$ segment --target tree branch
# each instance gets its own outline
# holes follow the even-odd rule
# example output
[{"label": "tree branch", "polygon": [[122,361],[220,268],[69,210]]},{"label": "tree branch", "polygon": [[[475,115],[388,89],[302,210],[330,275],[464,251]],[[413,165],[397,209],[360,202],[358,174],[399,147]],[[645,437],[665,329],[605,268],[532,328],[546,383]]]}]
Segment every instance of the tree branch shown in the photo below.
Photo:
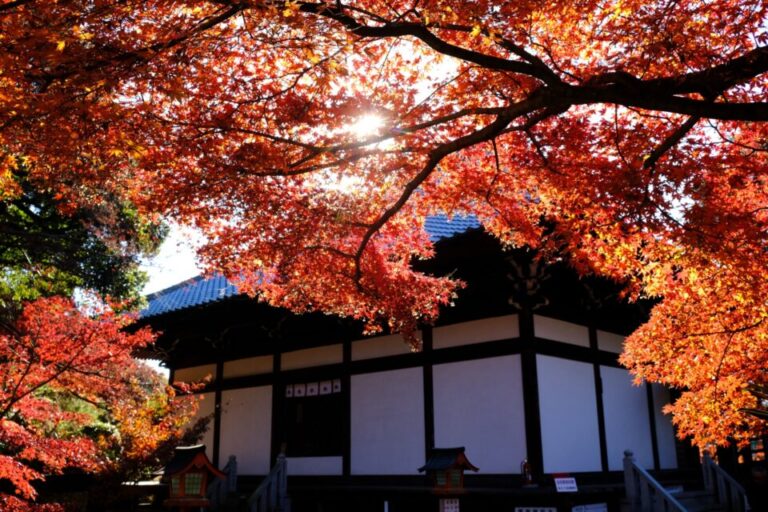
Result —
[{"label": "tree branch", "polygon": [[704,70],[693,72],[675,77],[663,78],[641,81],[644,86],[650,89],[669,94],[678,94],[699,93],[705,96],[715,97],[725,90],[737,84],[742,83],[768,71],[768,47],[762,46],[754,49],[739,57],[730,60],[722,64]]},{"label": "tree branch", "polygon": [[406,22],[388,23],[378,26],[363,25],[353,17],[343,12],[341,8],[323,3],[302,3],[298,9],[302,12],[318,15],[338,22],[352,33],[362,38],[381,38],[411,36],[420,40],[439,53],[468,62],[472,62],[486,68],[506,71],[523,74],[537,78],[546,83],[552,83],[552,73],[548,69],[546,73],[540,68],[526,62],[514,61],[478,52],[457,46],[440,39],[421,23]]},{"label": "tree branch", "polygon": [[10,2],[0,5],[0,13],[2,13],[23,5],[33,2],[35,0],[15,0]]},{"label": "tree branch", "polygon": [[451,154],[479,143],[491,140],[502,132],[516,118],[535,111],[557,101],[549,95],[545,89],[540,89],[523,101],[512,105],[498,115],[494,121],[481,129],[443,144],[432,150],[426,163],[419,173],[407,184],[398,199],[388,208],[371,225],[363,236],[355,254],[355,280],[359,286],[362,275],[361,260],[367,246],[374,235],[394,216],[398,213],[417,189],[432,173],[442,159]]},{"label": "tree branch", "polygon": [[39,92],[44,92],[54,80],[64,80],[81,71],[94,71],[109,66],[110,64],[123,63],[131,64],[144,62],[148,61],[148,56],[160,51],[172,48],[182,43],[198,33],[203,32],[231,18],[245,9],[247,6],[238,3],[215,15],[202,19],[199,23],[183,34],[167,41],[154,44],[150,46],[136,50],[118,53],[110,57],[85,63],[81,69],[65,68],[44,73],[40,75],[28,75],[33,80],[38,80],[42,82]]},{"label": "tree branch", "polygon": [[679,142],[695,125],[701,118],[699,117],[690,117],[671,134],[658,146],[653,150],[643,164],[643,168],[649,170],[653,170],[656,164],[662,156]]},{"label": "tree branch", "polygon": [[701,118],[741,121],[768,121],[768,102],[740,103],[713,102],[704,100],[696,100],[684,97],[657,94],[652,90],[644,89],[643,82],[639,82],[635,85],[615,84],[604,86],[585,85],[581,86],[568,86],[560,90],[573,104],[588,104],[611,103],[629,107],[636,107],[653,111],[660,111],[688,115]]}]

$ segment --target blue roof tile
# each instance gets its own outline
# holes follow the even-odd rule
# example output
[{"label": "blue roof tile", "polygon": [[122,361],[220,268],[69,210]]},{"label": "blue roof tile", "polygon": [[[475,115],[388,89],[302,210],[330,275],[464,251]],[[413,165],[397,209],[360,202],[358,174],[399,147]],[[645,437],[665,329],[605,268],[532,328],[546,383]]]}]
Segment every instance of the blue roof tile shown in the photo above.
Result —
[{"label": "blue roof tile", "polygon": [[218,301],[238,294],[237,288],[226,280],[221,274],[206,278],[199,276],[189,279],[173,286],[147,296],[148,306],[140,312],[141,319]]},{"label": "blue roof tile", "polygon": [[[200,276],[189,279],[173,286],[147,296],[148,306],[140,312],[140,318],[148,318],[176,311],[219,301],[239,294],[237,288],[220,275],[207,278]],[[449,219],[446,215],[429,216],[425,221],[425,227],[433,242],[448,238],[471,229],[476,229],[482,227],[475,216],[455,216]]]},{"label": "blue roof tile", "polygon": [[454,216],[451,218],[445,215],[436,215],[425,218],[425,229],[430,235],[431,241],[436,242],[445,238],[449,238],[457,234],[462,233],[468,230],[480,228],[481,224],[475,216]]}]

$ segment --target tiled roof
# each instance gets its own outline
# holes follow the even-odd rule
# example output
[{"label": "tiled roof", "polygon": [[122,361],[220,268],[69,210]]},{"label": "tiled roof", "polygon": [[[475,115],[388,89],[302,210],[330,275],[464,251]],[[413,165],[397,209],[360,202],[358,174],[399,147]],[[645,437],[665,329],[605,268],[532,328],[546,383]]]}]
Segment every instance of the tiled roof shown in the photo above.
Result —
[{"label": "tiled roof", "polygon": [[148,306],[140,314],[140,318],[147,318],[175,311],[218,301],[238,294],[237,288],[220,275],[206,278],[199,276],[186,280],[173,286],[147,296]]},{"label": "tiled roof", "polygon": [[455,216],[450,219],[445,215],[436,215],[426,218],[425,223],[426,230],[430,235],[431,241],[436,242],[445,238],[449,238],[455,235],[466,231],[472,229],[480,228],[481,225],[475,216]]},{"label": "tiled roof", "polygon": [[[220,275],[206,278],[200,276],[189,279],[168,288],[147,296],[148,306],[140,312],[140,318],[152,317],[176,311],[219,301],[239,294],[237,288]],[[446,215],[429,216],[424,223],[433,243],[471,229],[480,228],[480,222],[473,216],[453,217],[450,221]]]}]

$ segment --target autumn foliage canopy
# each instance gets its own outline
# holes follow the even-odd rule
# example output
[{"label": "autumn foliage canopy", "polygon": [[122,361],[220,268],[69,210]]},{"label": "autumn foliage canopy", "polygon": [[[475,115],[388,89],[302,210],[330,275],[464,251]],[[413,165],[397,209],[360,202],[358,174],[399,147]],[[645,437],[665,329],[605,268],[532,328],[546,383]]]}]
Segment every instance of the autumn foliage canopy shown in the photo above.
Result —
[{"label": "autumn foliage canopy", "polygon": [[[138,477],[160,466],[175,444],[199,432],[200,422],[184,425],[196,409],[192,397],[179,398],[161,375],[131,357],[154,339],[146,329],[131,335],[122,331],[135,317],[115,313],[135,306],[143,279],[139,259],[157,247],[164,227],[140,215],[131,203],[115,196],[65,212],[55,194],[30,181],[28,160],[17,155],[6,178],[5,190],[14,192],[0,200],[0,510],[16,512],[30,510],[58,510],[44,491],[41,504],[32,503],[41,482],[49,476],[73,472],[99,474],[99,493],[91,493],[88,502],[97,507],[120,498],[116,492],[121,482]],[[71,300],[79,295],[80,306]]]},{"label": "autumn foliage canopy", "polygon": [[105,194],[130,199],[147,215],[165,216],[199,227],[209,239],[201,254],[208,265],[238,280],[244,290],[297,311],[315,309],[362,319],[374,330],[384,325],[407,332],[432,319],[457,290],[455,281],[414,273],[409,262],[433,254],[423,219],[436,213],[475,215],[488,231],[510,246],[529,245],[546,254],[565,255],[581,273],[608,276],[624,284],[628,296],[659,298],[650,320],[628,339],[622,360],[639,378],[664,383],[684,391],[672,409],[679,431],[701,445],[746,439],[761,426],[738,409],[757,405],[747,386],[768,380],[768,97],[768,8],[763,0],[665,1],[624,0],[559,2],[431,0],[288,1],[230,0],[67,1],[3,0],[0,13],[0,184],[20,155],[28,161],[34,182],[60,197],[62,210],[100,201]]},{"label": "autumn foliage canopy", "polygon": [[[153,340],[153,335],[146,329],[130,334],[122,330],[132,318],[117,315],[109,309],[87,315],[67,298],[42,298],[27,305],[14,324],[0,332],[0,428],[0,480],[7,484],[0,492],[0,510],[38,510],[28,503],[38,495],[33,483],[71,470],[108,475],[116,472],[125,478],[126,466],[159,463],[150,459],[164,443],[181,436],[196,404],[190,397],[173,400],[173,392],[155,380],[161,377],[133,359],[134,352]],[[40,505],[40,510],[56,510],[53,505]]]}]

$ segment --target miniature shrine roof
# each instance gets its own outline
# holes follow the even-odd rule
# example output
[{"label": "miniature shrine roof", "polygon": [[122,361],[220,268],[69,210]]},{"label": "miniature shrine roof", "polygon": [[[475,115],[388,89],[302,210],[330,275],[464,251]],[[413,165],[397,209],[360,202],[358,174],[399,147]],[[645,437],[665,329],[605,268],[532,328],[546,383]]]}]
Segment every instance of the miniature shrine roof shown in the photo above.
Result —
[{"label": "miniature shrine roof", "polygon": [[478,471],[478,468],[471,464],[465,456],[465,447],[455,447],[453,448],[432,448],[429,452],[429,457],[425,465],[419,468],[418,471],[438,471],[452,469],[461,469]]},{"label": "miniature shrine roof", "polygon": [[[147,296],[148,306],[140,312],[140,318],[144,319],[157,316],[176,311],[221,301],[239,294],[238,289],[220,274],[208,277],[198,276],[184,281],[175,285]],[[425,227],[433,242],[452,237],[469,230],[480,228],[480,224],[476,217],[472,216],[461,217],[457,216],[450,219],[445,215],[429,216],[425,221]]]},{"label": "miniature shrine roof", "polygon": [[181,447],[175,447],[173,459],[166,465],[164,473],[168,477],[188,470],[193,464],[199,469],[205,468],[209,473],[220,478],[224,476],[219,470],[212,465],[205,454],[206,447],[203,443],[198,445]]}]

